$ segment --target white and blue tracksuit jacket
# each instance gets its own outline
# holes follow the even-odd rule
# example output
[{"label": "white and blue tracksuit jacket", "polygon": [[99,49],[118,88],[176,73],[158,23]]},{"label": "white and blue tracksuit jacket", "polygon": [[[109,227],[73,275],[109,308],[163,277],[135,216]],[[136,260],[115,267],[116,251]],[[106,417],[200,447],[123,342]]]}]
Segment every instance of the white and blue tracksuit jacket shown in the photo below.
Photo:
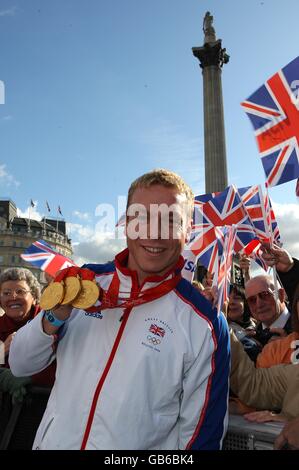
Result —
[{"label": "white and blue tracksuit jacket", "polygon": [[[173,290],[157,299],[132,308],[113,308],[91,314],[81,310],[74,309],[69,319],[59,331],[59,340],[55,355],[52,350],[55,337],[44,333],[42,327],[43,312],[18,331],[11,345],[9,362],[15,376],[29,376],[43,370],[56,356],[57,362],[56,380],[47,407],[36,436],[33,449],[159,449],[167,450],[186,449],[220,449],[226,429],[229,373],[229,339],[226,321],[223,315],[217,316],[216,310],[188,281],[181,279]],[[84,266],[96,272],[97,283],[107,290],[116,270],[122,293],[151,288],[172,277],[174,271],[163,277],[151,277],[138,287],[136,274],[122,266],[127,255],[126,250],[117,256],[115,262],[105,265],[90,265]]]}]

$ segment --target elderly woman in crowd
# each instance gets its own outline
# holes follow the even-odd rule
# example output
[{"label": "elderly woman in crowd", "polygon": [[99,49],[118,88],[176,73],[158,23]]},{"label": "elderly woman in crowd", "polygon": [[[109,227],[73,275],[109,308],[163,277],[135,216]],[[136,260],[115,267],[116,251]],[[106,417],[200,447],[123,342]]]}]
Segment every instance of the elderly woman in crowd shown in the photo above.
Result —
[{"label": "elderly woman in crowd", "polygon": [[55,376],[55,363],[43,371],[31,377],[21,378],[17,378],[12,375],[9,369],[8,358],[10,346],[16,332],[39,313],[40,309],[39,304],[41,290],[40,285],[35,276],[28,269],[20,268],[12,268],[6,270],[0,274],[0,306],[4,310],[4,314],[0,318],[0,344],[3,357],[0,366],[0,391],[11,393],[13,401],[20,401],[27,390],[23,387],[31,382],[36,385],[49,387],[53,385]]},{"label": "elderly woman in crowd", "polygon": [[0,276],[0,305],[4,311],[4,315],[0,316],[0,340],[4,342],[5,364],[7,365],[7,359],[11,342],[16,331],[23,326],[39,312],[40,286],[36,278],[28,269],[18,268],[11,268],[3,272]]},{"label": "elderly woman in crowd", "polygon": [[227,319],[230,327],[234,332],[237,337],[242,344],[246,352],[251,359],[251,360],[255,362],[258,355],[262,349],[261,345],[252,337],[254,335],[256,326],[255,322],[251,317],[249,308],[245,296],[245,292],[244,288],[235,284],[231,284],[230,289],[227,311]]}]

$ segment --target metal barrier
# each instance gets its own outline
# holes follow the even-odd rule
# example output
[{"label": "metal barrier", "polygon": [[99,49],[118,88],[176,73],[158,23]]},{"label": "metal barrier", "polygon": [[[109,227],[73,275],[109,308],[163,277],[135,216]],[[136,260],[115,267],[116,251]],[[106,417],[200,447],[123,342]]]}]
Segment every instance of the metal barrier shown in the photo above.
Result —
[{"label": "metal barrier", "polygon": [[275,440],[283,428],[284,424],[280,422],[257,423],[253,423],[246,420],[241,416],[237,415],[231,415],[229,418],[228,430],[223,443],[223,450],[273,450]]}]

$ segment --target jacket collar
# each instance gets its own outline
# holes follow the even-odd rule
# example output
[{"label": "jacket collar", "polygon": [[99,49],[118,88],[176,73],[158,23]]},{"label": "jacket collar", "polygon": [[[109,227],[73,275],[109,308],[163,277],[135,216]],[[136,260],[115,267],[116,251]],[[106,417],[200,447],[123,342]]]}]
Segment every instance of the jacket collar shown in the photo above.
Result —
[{"label": "jacket collar", "polygon": [[184,265],[184,258],[180,255],[178,262],[168,271],[163,275],[155,275],[147,277],[139,287],[137,272],[128,268],[127,265],[129,253],[128,247],[124,250],[115,256],[115,265],[117,273],[120,283],[120,290],[125,297],[126,293],[129,296],[132,290],[137,291],[142,291],[147,289],[152,288],[161,284],[165,281],[179,275]]}]

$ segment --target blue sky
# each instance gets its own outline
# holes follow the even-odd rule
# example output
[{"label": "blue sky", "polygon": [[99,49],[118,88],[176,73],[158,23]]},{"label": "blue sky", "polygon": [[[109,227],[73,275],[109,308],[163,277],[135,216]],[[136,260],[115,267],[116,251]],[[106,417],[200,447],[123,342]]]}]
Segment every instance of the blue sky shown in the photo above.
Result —
[{"label": "blue sky", "polygon": [[[39,215],[45,214],[45,200],[49,202],[54,217],[59,203],[66,219],[72,223],[71,235],[76,242],[85,242],[97,222],[95,211],[98,203],[117,204],[117,196],[125,196],[131,181],[141,174],[155,167],[164,167],[179,172],[197,193],[204,193],[204,164],[202,74],[197,61],[193,56],[191,48],[203,44],[202,19],[208,9],[213,15],[216,32],[230,56],[230,61],[223,69],[223,88],[229,181],[240,187],[264,182],[264,175],[250,123],[240,104],[268,78],[299,54],[299,2],[295,0],[224,0],[205,1],[193,0],[15,0],[0,0],[0,44],[1,56],[0,79],[5,83],[5,104],[0,106],[0,196],[12,198],[24,213],[31,198],[36,201]],[[270,190],[271,199],[282,205],[281,212],[299,220],[294,181]]]}]

